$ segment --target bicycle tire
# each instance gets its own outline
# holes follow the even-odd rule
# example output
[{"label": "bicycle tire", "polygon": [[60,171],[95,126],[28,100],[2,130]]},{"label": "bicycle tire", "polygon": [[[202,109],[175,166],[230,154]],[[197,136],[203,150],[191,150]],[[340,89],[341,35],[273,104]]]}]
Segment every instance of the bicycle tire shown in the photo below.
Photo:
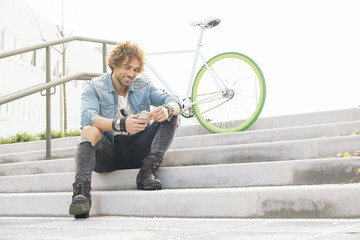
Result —
[{"label": "bicycle tire", "polygon": [[[250,58],[244,54],[233,52],[228,52],[219,54],[207,61],[207,65],[212,68],[221,79],[225,79],[226,85],[233,85],[228,89],[227,96],[213,102],[202,104],[193,104],[193,110],[195,115],[202,126],[211,132],[218,133],[242,131],[250,127],[258,118],[264,106],[266,95],[266,86],[264,77],[262,72],[258,65]],[[219,94],[219,87],[215,85],[214,79],[205,63],[197,74],[193,84],[191,97],[193,102],[199,101],[206,95],[214,94],[213,90]],[[223,90],[221,94],[225,95]],[[232,96],[228,93],[231,92]],[[249,102],[251,99],[252,103]]]}]

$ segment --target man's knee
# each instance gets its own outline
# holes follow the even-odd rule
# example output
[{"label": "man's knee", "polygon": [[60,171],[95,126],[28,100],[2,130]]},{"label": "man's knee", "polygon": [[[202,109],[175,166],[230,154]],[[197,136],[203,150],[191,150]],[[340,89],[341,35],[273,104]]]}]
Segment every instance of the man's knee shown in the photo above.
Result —
[{"label": "man's knee", "polygon": [[92,146],[94,146],[102,137],[101,131],[96,127],[92,126],[85,126],[82,131],[80,135],[86,138],[91,142]]}]

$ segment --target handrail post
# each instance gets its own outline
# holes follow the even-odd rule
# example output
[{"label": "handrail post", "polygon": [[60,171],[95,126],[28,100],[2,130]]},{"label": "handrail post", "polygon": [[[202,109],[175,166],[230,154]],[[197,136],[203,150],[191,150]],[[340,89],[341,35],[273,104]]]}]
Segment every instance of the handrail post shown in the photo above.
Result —
[{"label": "handrail post", "polygon": [[[47,88],[46,91],[46,160],[50,160],[51,158],[51,101],[50,88]],[[50,46],[46,47],[46,81],[47,83],[50,82],[51,78],[50,50]]]},{"label": "handrail post", "polygon": [[103,73],[106,73],[107,71],[106,57],[107,51],[106,47],[106,43],[103,43]]},{"label": "handrail post", "polygon": [[36,66],[36,50],[34,50],[33,53],[33,66]]}]

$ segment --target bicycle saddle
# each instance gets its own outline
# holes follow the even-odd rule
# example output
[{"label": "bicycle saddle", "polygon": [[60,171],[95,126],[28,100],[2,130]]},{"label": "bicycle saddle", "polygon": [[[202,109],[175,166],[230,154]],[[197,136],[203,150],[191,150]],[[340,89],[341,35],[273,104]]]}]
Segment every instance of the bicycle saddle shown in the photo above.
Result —
[{"label": "bicycle saddle", "polygon": [[212,17],[208,18],[202,21],[196,21],[191,23],[190,25],[193,26],[199,26],[204,29],[208,29],[216,26],[221,22],[221,20],[215,17]]}]

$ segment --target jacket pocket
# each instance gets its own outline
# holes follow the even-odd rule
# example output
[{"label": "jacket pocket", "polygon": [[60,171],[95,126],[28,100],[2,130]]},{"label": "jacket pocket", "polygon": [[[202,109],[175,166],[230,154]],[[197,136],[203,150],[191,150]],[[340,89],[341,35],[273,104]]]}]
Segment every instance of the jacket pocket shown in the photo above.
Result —
[{"label": "jacket pocket", "polygon": [[114,118],[114,106],[113,104],[106,101],[102,99],[100,101],[100,116],[107,118],[111,118],[110,119]]}]

